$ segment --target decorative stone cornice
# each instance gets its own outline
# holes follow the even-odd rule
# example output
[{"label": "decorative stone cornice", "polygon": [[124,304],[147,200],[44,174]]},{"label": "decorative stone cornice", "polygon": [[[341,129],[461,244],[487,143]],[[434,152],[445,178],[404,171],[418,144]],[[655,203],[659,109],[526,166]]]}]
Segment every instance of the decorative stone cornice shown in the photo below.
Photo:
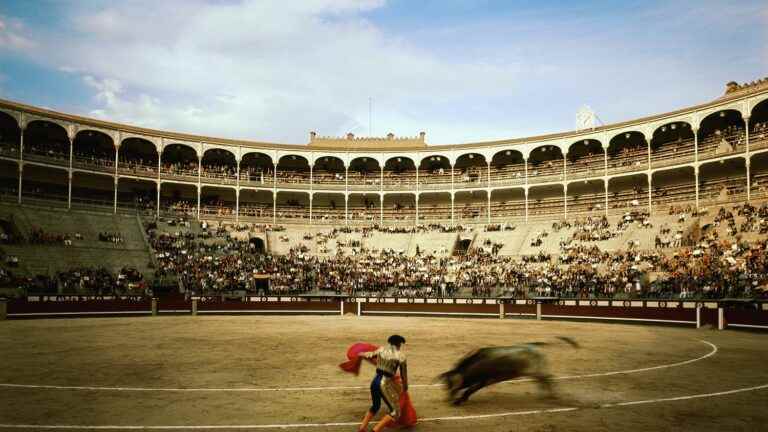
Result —
[{"label": "decorative stone cornice", "polygon": [[419,136],[415,137],[395,137],[394,133],[390,133],[385,137],[355,137],[353,133],[349,133],[344,137],[335,137],[319,136],[314,131],[310,133],[309,148],[316,148],[352,150],[365,149],[385,149],[389,150],[394,149],[402,150],[407,149],[426,149],[425,132],[420,132]]}]

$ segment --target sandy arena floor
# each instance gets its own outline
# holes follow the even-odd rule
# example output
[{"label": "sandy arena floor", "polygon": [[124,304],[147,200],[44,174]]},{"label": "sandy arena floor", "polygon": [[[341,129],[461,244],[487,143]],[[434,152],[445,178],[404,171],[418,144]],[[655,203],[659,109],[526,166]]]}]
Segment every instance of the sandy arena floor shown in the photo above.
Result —
[{"label": "sandy arena floor", "polygon": [[[174,426],[156,429],[191,430],[226,429],[273,430],[289,424],[291,429],[351,432],[370,404],[368,385],[374,369],[366,365],[358,378],[339,371],[347,346],[360,340],[381,344],[395,331],[407,337],[412,398],[421,420],[415,431],[595,431],[768,430],[768,335],[754,333],[630,325],[520,320],[372,317],[337,317],[187,316],[183,317],[69,319],[0,322],[1,357],[0,385],[0,429],[23,425],[142,426]],[[446,402],[443,387],[431,386],[433,378],[475,347],[551,340],[557,335],[574,336],[583,346],[582,350],[559,345],[546,348],[552,373],[557,377],[558,399],[544,398],[534,382],[505,383],[477,392],[466,405],[456,408]]]}]

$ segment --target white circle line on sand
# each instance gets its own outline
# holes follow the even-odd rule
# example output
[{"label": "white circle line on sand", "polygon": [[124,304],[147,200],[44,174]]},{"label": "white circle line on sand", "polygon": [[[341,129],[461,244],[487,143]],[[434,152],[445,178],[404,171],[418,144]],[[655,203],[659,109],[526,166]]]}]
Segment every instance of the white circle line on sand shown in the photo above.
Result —
[{"label": "white circle line on sand", "polygon": [[[323,391],[353,390],[368,389],[370,386],[342,386],[308,387],[260,388],[161,388],[127,387],[79,386],[60,386],[56,385],[0,383],[0,388],[20,388],[66,390],[144,392],[273,392]],[[553,377],[554,380],[568,380],[637,373],[686,365],[703,360],[714,355],[718,352],[718,347],[713,343],[703,340],[698,340],[712,348],[709,352],[699,357],[679,362],[636,369],[567,376]],[[411,384],[411,388],[433,388],[442,386],[442,384]],[[503,382],[501,384],[513,384],[533,381],[529,379],[517,379]]]},{"label": "white circle line on sand", "polygon": [[[239,425],[44,425],[22,424],[0,424],[0,429],[41,429],[45,430],[58,429],[103,430],[187,430],[246,429],[250,430],[267,429],[288,429],[356,426],[360,422],[330,422],[326,423],[302,423]],[[602,409],[630,406],[716,397],[767,389],[768,383],[760,385],[710,393],[704,393],[689,395],[603,404],[598,407]],[[519,416],[577,411],[593,408],[564,407],[556,408],[518,411],[460,416],[449,416],[420,418],[419,422],[457,421]]]}]

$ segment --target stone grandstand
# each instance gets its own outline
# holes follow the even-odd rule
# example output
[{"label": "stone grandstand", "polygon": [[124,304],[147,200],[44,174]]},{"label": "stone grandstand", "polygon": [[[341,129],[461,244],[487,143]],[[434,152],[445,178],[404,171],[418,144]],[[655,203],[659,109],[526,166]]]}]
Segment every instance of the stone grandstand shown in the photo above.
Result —
[{"label": "stone grandstand", "polygon": [[[424,132],[417,138],[324,138],[312,133],[308,147],[217,139],[150,130],[64,114],[0,100],[0,217],[4,238],[4,285],[14,287],[20,278],[57,277],[73,268],[99,267],[118,277],[129,268],[147,278],[177,281],[180,289],[226,290],[228,286],[255,288],[243,280],[256,274],[285,279],[284,270],[254,257],[252,272],[243,273],[242,254],[305,260],[304,255],[332,263],[387,255],[385,263],[402,266],[402,272],[433,266],[492,265],[497,273],[489,282],[478,282],[482,275],[454,272],[470,281],[453,294],[477,295],[470,284],[494,286],[482,295],[503,294],[520,275],[510,276],[504,268],[523,261],[532,265],[572,266],[572,260],[602,268],[590,259],[602,252],[625,254],[624,283],[646,285],[648,273],[660,278],[676,272],[658,268],[658,260],[717,246],[713,259],[734,259],[734,272],[750,259],[726,248],[744,241],[764,248],[763,204],[768,200],[768,83],[759,82],[699,106],[591,130],[476,144],[426,145]],[[231,272],[201,286],[183,275],[180,257],[199,253],[209,262],[235,257]],[[303,278],[301,291],[339,288],[318,283],[320,276]],[[413,280],[396,278],[387,289],[408,290]],[[653,251],[654,259],[638,257],[644,251]],[[630,260],[651,266],[640,271]],[[448,273],[438,285],[457,277]],[[405,263],[392,256],[414,258]],[[297,267],[312,273],[311,266]]]}]

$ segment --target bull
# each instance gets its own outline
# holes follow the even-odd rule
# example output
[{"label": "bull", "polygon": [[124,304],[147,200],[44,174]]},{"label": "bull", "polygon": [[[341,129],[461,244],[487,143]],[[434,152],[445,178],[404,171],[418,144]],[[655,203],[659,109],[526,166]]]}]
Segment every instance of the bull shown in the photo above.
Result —
[{"label": "bull", "polygon": [[[538,347],[552,345],[546,342],[533,342],[514,346],[481,348],[471,353],[458,362],[453,369],[440,375],[438,379],[446,384],[450,399],[454,405],[459,405],[467,401],[472,394],[485,387],[501,382],[524,377],[535,379],[544,391],[553,396],[552,378],[547,370],[545,354]],[[561,341],[575,348],[579,348],[578,344],[574,339],[567,337],[556,337]]]}]

